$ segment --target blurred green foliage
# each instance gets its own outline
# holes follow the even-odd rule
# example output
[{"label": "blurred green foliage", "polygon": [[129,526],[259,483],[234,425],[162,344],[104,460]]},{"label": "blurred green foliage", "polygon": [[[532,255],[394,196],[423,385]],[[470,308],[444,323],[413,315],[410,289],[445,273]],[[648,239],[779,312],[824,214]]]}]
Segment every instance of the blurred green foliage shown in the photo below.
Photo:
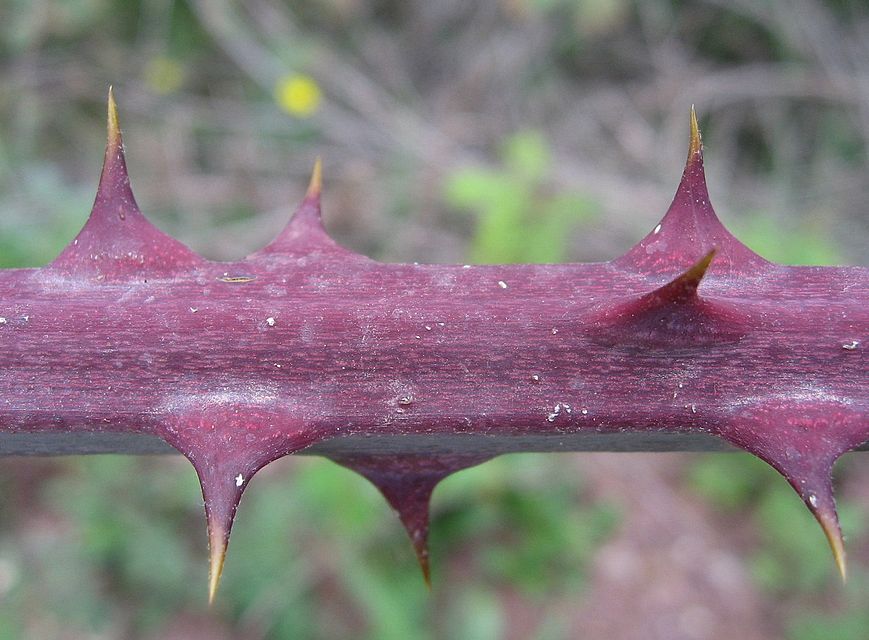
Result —
[{"label": "blurred green foliage", "polygon": [[[435,577],[434,598],[426,591],[404,532],[374,487],[340,466],[315,459],[294,460],[258,477],[241,505],[217,607],[241,637],[254,631],[264,638],[352,637],[378,639],[461,637],[476,640],[502,638],[504,614],[498,588],[516,589],[545,610],[548,595],[579,593],[595,550],[612,530],[618,518],[610,506],[587,504],[573,474],[565,474],[539,455],[503,457],[447,479],[436,493],[432,536]],[[18,578],[0,613],[0,640],[30,637],[26,629],[62,627],[77,634],[106,634],[128,638],[161,637],[161,630],[176,615],[205,610],[205,540],[196,475],[179,460],[138,460],[118,455],[64,460],[65,473],[45,483],[42,499],[63,524],[38,543],[36,554],[2,543],[0,557],[19,566]],[[127,610],[130,617],[119,621],[117,613]]]},{"label": "blurred green foliage", "polygon": [[[829,589],[838,589],[836,583],[839,579],[825,537],[811,515],[787,483],[771,468],[760,460],[746,454],[735,454],[707,456],[693,468],[689,478],[689,485],[732,520],[748,513],[757,535],[749,565],[754,579],[760,587],[783,598],[816,601]],[[865,610],[866,597],[869,593],[869,570],[862,564],[851,559],[849,571],[849,581],[845,587],[846,605],[834,615],[816,605],[804,604],[799,607],[799,615],[788,623],[788,637],[792,640],[807,640],[811,638],[835,638],[845,640],[858,640],[865,638],[867,617]],[[850,547],[858,544],[867,533],[869,513],[845,500],[840,500],[838,507],[842,528]]]},{"label": "blurred green foliage", "polygon": [[444,190],[447,205],[473,213],[478,224],[470,250],[470,261],[482,263],[552,263],[560,261],[566,256],[570,235],[576,224],[592,220],[598,208],[590,198],[575,193],[553,192],[548,182],[548,175],[553,165],[548,143],[539,132],[525,131],[513,135],[502,144],[501,166],[497,168],[466,168],[454,171],[447,179]]}]

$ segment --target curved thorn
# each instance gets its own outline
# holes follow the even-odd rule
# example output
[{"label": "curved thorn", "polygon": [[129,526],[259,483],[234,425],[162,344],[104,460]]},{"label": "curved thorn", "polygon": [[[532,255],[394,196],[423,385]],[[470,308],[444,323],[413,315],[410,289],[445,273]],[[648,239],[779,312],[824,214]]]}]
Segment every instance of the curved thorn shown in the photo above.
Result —
[{"label": "curved thorn", "polygon": [[798,403],[786,397],[778,397],[740,409],[740,414],[733,417],[730,423],[716,427],[720,435],[738,447],[759,457],[781,473],[798,494],[820,525],[829,544],[838,570],[844,582],[847,575],[845,548],[834,497],[832,471],[834,463],[843,454],[866,442],[865,415],[842,399],[830,399],[820,392],[813,396],[803,392]]},{"label": "curved thorn", "polygon": [[823,531],[831,549],[835,562],[843,583],[847,582],[846,550],[845,552],[844,541],[839,522],[835,510],[812,510]]},{"label": "curved thorn", "polygon": [[662,303],[677,303],[686,302],[696,297],[699,285],[706,273],[718,249],[713,248],[695,263],[673,280],[644,297]]}]

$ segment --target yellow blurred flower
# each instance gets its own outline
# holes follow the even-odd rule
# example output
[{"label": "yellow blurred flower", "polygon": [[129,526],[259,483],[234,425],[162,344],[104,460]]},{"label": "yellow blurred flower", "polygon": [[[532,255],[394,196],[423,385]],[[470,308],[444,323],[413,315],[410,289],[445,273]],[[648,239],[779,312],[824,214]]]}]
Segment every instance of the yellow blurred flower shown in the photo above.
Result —
[{"label": "yellow blurred flower", "polygon": [[181,64],[174,59],[164,56],[157,56],[147,62],[144,71],[144,79],[146,83],[154,92],[165,95],[170,94],[178,90],[183,83],[184,77],[184,70]]},{"label": "yellow blurred flower", "polygon": [[282,110],[294,116],[304,118],[313,115],[319,107],[322,96],[321,89],[315,80],[309,76],[302,74],[291,74],[282,77],[277,83],[275,89],[275,99]]}]

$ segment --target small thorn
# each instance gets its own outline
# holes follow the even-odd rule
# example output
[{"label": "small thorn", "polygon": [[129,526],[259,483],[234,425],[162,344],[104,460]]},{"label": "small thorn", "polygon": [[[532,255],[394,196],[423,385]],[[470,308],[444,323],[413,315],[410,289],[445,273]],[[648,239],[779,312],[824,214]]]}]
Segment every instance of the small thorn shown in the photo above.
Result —
[{"label": "small thorn", "polygon": [[702,153],[702,140],[696,113],[693,103],[690,110],[690,141],[688,155],[689,162],[696,154]]},{"label": "small thorn", "polygon": [[843,583],[847,582],[846,552],[844,546],[844,542],[838,518],[834,509],[815,510],[810,506],[823,531],[832,551],[835,562]]},{"label": "small thorn", "polygon": [[678,289],[681,294],[677,296],[681,299],[686,299],[694,296],[716,253],[717,249],[713,248],[691,267],[680,275],[679,277],[668,285]]},{"label": "small thorn", "polygon": [[422,572],[425,585],[430,592],[432,589],[432,585],[427,545],[424,545],[422,550],[419,548],[415,548],[417,556],[418,563]]},{"label": "small thorn", "polygon": [[209,554],[210,558],[209,573],[209,590],[208,599],[209,605],[212,605],[215,599],[220,582],[225,560],[227,548],[227,536],[225,531],[218,525],[214,523],[209,523]]},{"label": "small thorn", "polygon": [[429,523],[429,506],[433,490],[440,481],[455,472],[485,462],[489,457],[459,456],[440,456],[399,455],[390,457],[366,456],[337,457],[332,460],[358,473],[374,484],[397,514],[409,537],[426,585],[431,590],[431,577],[428,545]]},{"label": "small thorn", "polygon": [[259,251],[251,255],[248,259],[256,259],[260,257],[279,255],[289,257],[314,253],[331,254],[346,259],[355,259],[364,258],[338,245],[329,235],[323,225],[320,200],[322,189],[322,160],[318,157],[315,162],[305,197],[293,214],[289,222],[273,241]]},{"label": "small thorn", "polygon": [[115,152],[122,142],[122,138],[119,123],[117,107],[113,92],[113,88],[111,85],[108,90],[107,109],[107,139],[108,137],[107,153]]},{"label": "small thorn", "polygon": [[657,302],[670,303],[686,302],[696,297],[696,293],[700,283],[705,275],[718,249],[713,248],[693,265],[672,281],[649,294],[649,300],[653,299]]},{"label": "small thorn", "polygon": [[320,157],[317,157],[314,164],[308,188],[306,194],[306,198],[311,199],[316,199],[320,197],[322,190],[322,161]]}]

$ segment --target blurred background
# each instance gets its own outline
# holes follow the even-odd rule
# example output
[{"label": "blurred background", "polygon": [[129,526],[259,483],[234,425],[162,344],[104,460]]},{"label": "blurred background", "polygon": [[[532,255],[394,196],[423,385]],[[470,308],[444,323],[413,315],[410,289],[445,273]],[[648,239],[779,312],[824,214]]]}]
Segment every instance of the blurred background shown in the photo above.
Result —
[{"label": "blurred background", "polygon": [[[869,8],[861,2],[793,0],[683,2],[678,0],[320,1],[136,0],[3,0],[0,4],[0,267],[39,266],[51,260],[82,226],[92,203],[103,154],[106,90],[114,84],[137,201],[154,223],[212,259],[237,259],[264,245],[283,226],[304,192],[315,156],[325,160],[325,224],[340,242],[379,260],[433,262],[590,261],[614,258],[642,237],[663,216],[678,182],[688,145],[688,110],[696,103],[703,131],[711,196],[722,219],[744,242],[769,259],[795,264],[868,264]],[[279,461],[260,473],[241,505],[221,590],[213,611],[206,607],[206,540],[201,498],[193,470],[181,457],[0,459],[0,640],[397,638],[446,639],[865,639],[869,633],[869,469],[864,454],[847,455],[835,470],[852,574],[843,588],[820,530],[781,477],[743,454],[564,454],[509,456],[458,474],[439,486],[433,504],[434,589],[426,591],[401,526],[371,485],[329,462],[304,457]]]}]

